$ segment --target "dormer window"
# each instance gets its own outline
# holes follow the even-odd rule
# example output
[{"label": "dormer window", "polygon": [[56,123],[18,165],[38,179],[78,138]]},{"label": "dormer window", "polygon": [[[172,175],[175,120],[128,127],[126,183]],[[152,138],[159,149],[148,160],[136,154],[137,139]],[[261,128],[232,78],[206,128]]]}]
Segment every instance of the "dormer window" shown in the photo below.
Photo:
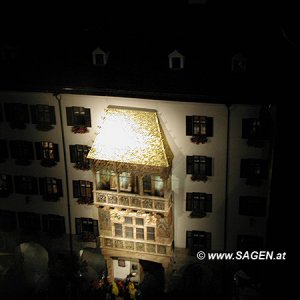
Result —
[{"label": "dormer window", "polygon": [[174,51],[168,55],[169,59],[169,68],[173,70],[180,70],[184,68],[184,63],[185,57],[180,53],[176,50]]},{"label": "dormer window", "polygon": [[95,49],[92,54],[93,56],[93,65],[96,66],[103,66],[107,64],[108,55],[109,54],[105,52],[100,48],[99,47]]},{"label": "dormer window", "polygon": [[246,72],[246,68],[247,60],[245,56],[242,53],[238,52],[240,53],[236,53],[232,58],[232,72],[237,73],[241,73]]}]

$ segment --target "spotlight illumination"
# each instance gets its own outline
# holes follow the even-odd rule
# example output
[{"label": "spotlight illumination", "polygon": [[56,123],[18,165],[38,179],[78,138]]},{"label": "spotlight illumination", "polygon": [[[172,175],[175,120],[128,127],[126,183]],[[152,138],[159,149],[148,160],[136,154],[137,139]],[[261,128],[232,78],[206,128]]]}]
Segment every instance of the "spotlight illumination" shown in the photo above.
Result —
[{"label": "spotlight illumination", "polygon": [[100,130],[87,157],[98,161],[119,162],[137,165],[152,166],[166,168],[170,167],[173,155],[161,129],[156,111],[152,110],[146,110],[131,108],[109,106],[100,126]]}]

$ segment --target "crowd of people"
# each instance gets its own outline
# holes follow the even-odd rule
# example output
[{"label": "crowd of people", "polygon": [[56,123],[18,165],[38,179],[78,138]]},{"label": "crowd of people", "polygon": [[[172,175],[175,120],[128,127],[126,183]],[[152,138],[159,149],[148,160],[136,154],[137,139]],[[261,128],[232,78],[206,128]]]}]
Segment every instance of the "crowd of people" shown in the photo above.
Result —
[{"label": "crowd of people", "polygon": [[110,276],[103,275],[99,280],[93,280],[90,285],[90,289],[92,297],[92,299],[107,300],[143,300],[160,299],[159,295],[162,295],[163,290],[159,287],[160,285],[154,275],[146,271],[144,274],[143,279],[139,284],[133,280],[134,275],[131,273],[124,279],[116,279],[112,280]]}]

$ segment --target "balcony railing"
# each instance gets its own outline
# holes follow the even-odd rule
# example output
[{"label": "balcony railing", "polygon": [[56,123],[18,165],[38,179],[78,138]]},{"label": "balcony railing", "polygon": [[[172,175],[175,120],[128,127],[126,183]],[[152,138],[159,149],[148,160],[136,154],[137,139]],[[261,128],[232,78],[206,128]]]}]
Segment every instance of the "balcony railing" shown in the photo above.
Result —
[{"label": "balcony railing", "polygon": [[143,241],[143,240],[139,241],[112,237],[106,237],[100,236],[100,248],[106,248],[118,250],[123,250],[135,252],[139,252],[145,254],[152,254],[166,256],[171,256],[172,254],[172,248],[171,244],[169,245],[156,243],[154,242]]},{"label": "balcony railing", "polygon": [[113,207],[128,207],[139,210],[164,212],[168,212],[172,204],[172,193],[169,193],[168,197],[164,198],[152,196],[148,196],[144,195],[144,196],[134,194],[120,193],[113,192],[107,191],[94,191],[94,204],[99,205],[107,205]]}]

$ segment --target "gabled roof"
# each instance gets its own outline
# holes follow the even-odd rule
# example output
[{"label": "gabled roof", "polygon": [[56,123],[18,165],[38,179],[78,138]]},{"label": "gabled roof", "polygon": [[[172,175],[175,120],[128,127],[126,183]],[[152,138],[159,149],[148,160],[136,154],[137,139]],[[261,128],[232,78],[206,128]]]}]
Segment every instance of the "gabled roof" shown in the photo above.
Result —
[{"label": "gabled roof", "polygon": [[95,169],[110,169],[117,172],[128,171],[140,174],[158,174],[163,177],[167,177],[172,165],[173,154],[167,142],[158,118],[157,112],[153,110],[113,106],[108,106],[100,127],[100,131],[96,138],[88,155],[88,158],[93,159]]},{"label": "gabled roof", "polygon": [[181,53],[176,50],[175,50],[168,55],[169,58],[176,57],[184,57]]},{"label": "gabled roof", "polygon": [[106,52],[105,52],[100,48],[98,47],[92,51],[94,52],[92,53],[97,54],[106,54]]}]

